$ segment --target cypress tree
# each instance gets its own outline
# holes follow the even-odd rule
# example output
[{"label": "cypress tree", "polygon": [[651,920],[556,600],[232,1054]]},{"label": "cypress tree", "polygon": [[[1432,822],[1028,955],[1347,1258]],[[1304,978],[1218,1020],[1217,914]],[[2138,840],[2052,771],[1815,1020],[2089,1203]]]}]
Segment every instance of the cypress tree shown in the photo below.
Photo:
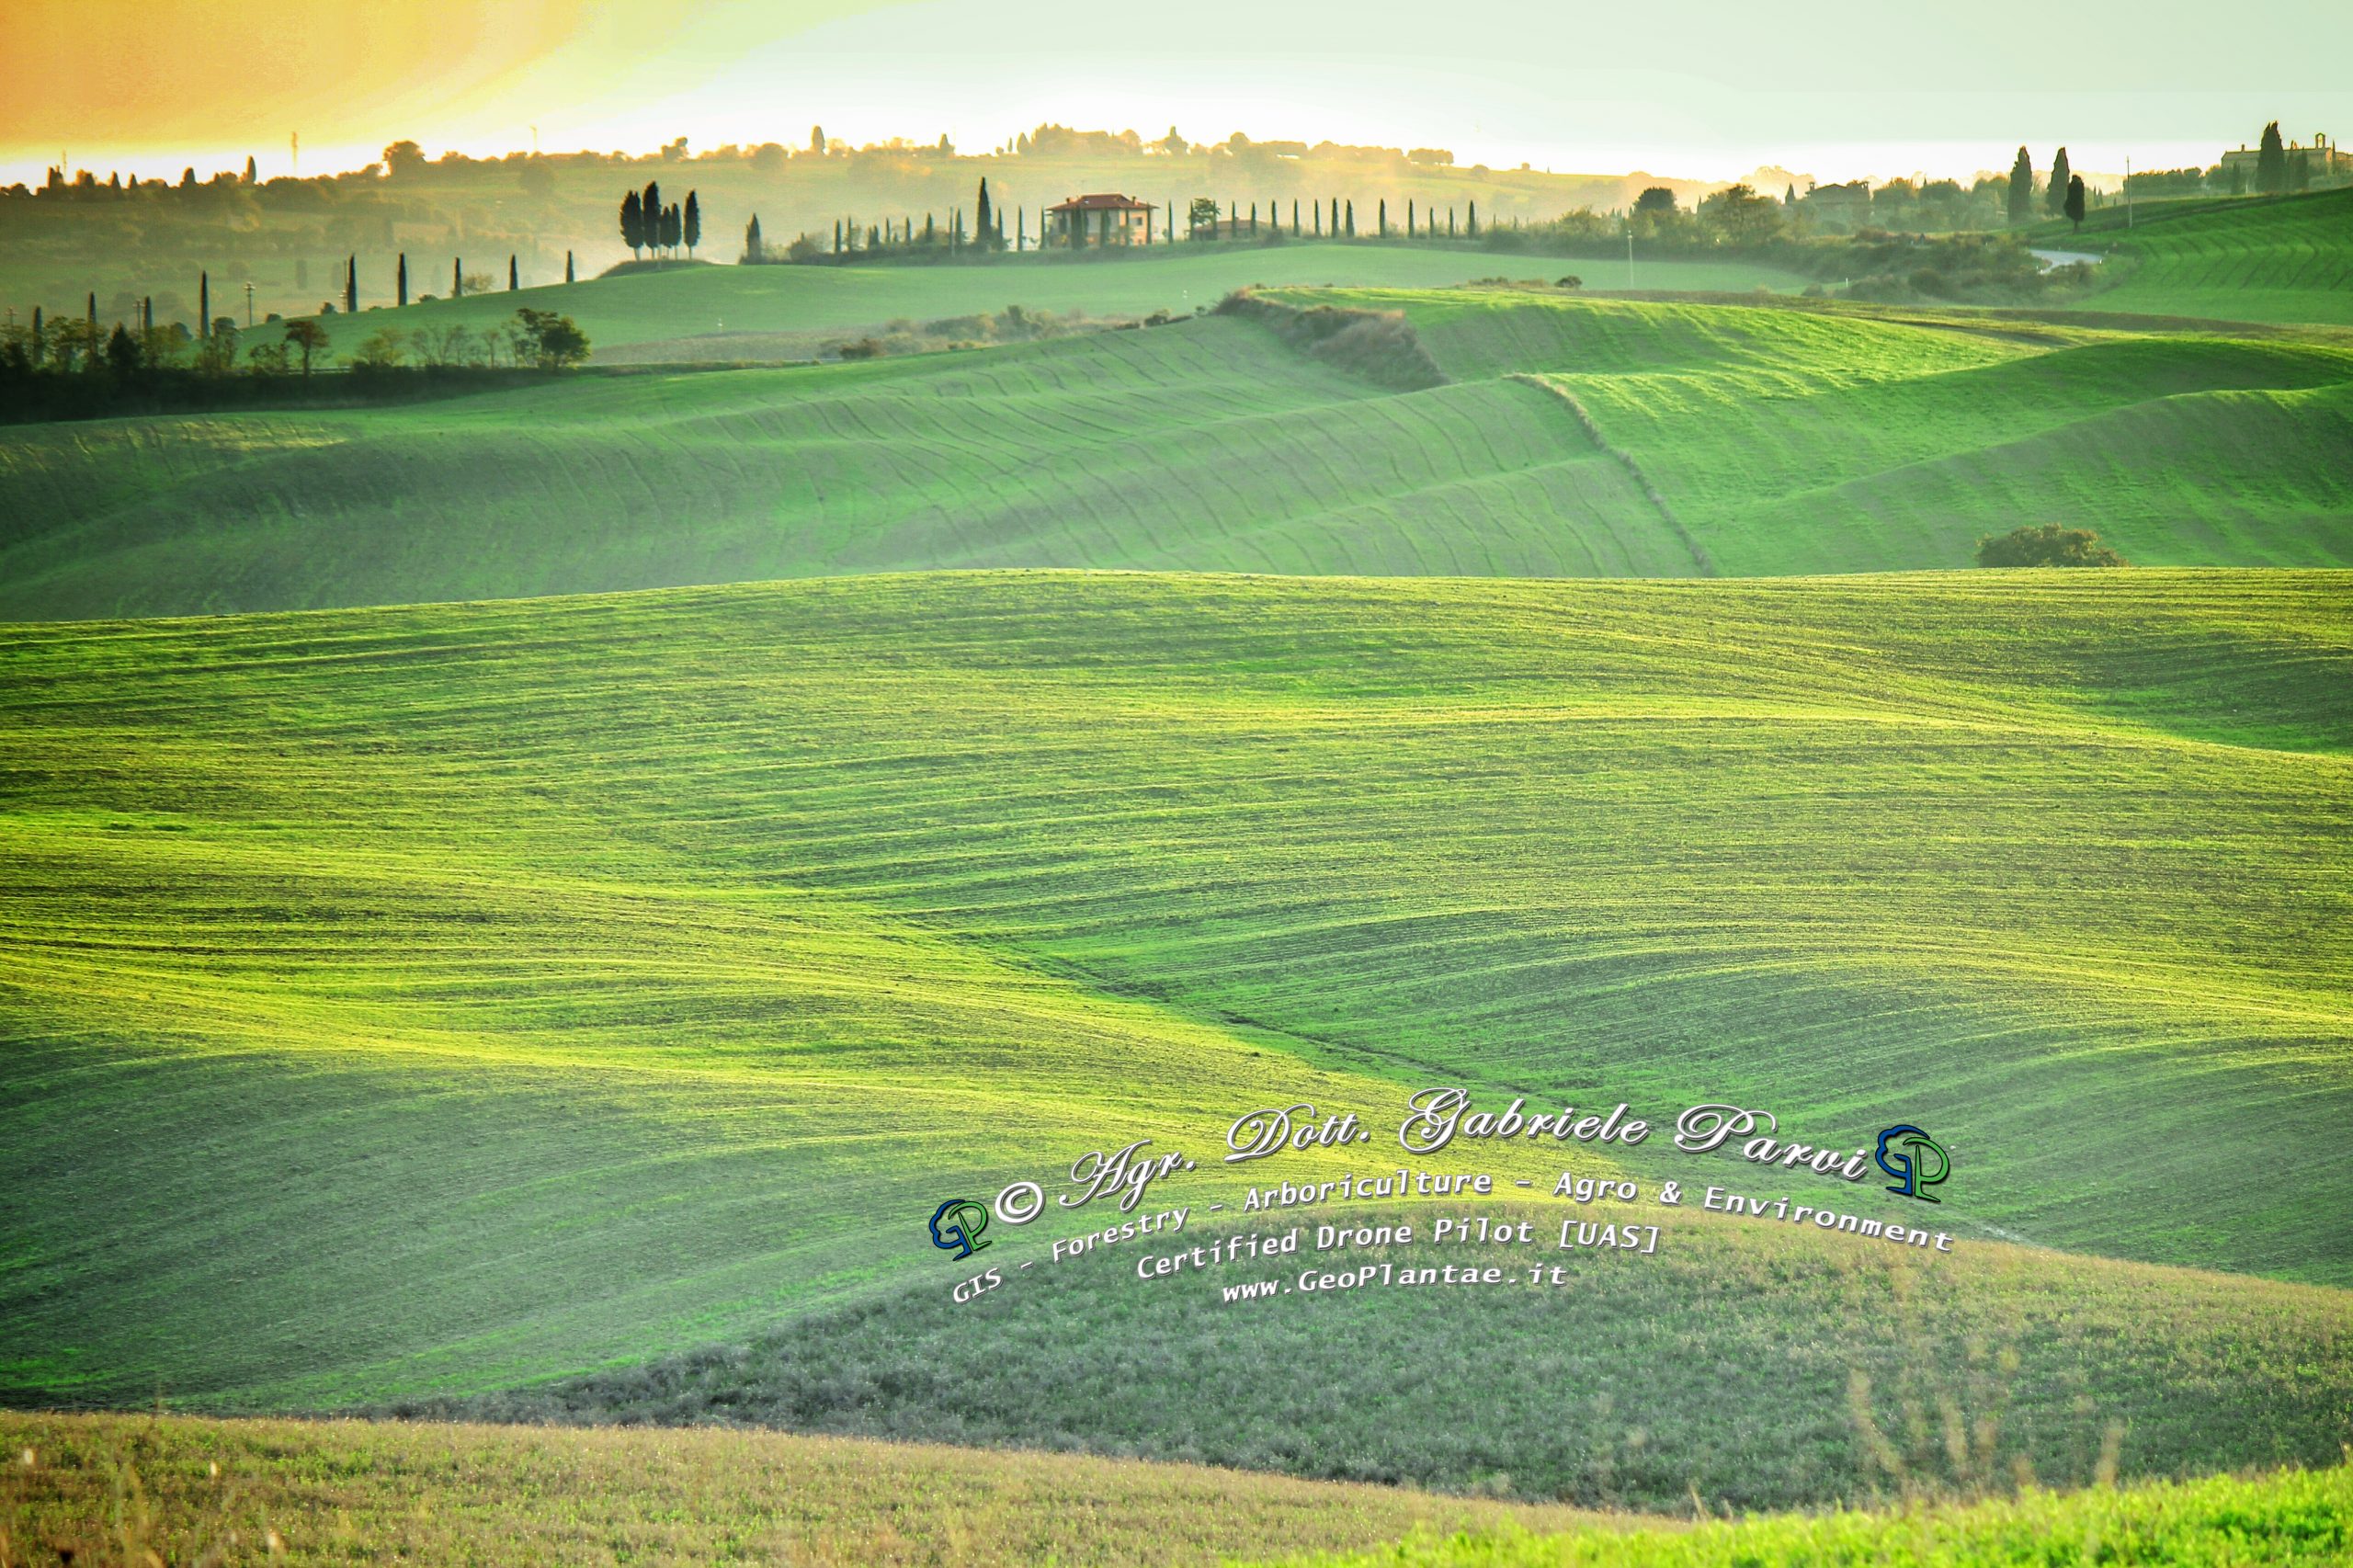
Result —
[{"label": "cypress tree", "polygon": [[620,227],[625,243],[632,252],[632,260],[636,259],[645,241],[644,210],[640,194],[632,188],[627,195],[620,208]]},{"label": "cypress tree", "polygon": [[[209,271],[199,271],[199,339],[210,338],[211,316],[210,318],[209,286]],[[37,337],[39,331],[39,314],[36,307],[35,332]]]},{"label": "cypress tree", "polygon": [[1408,210],[1407,236],[1410,241],[1415,236],[1415,205],[1414,199],[1409,198]]},{"label": "cypress tree", "polygon": [[1291,226],[1292,235],[1295,239],[1300,236],[1301,228],[1300,223],[1300,209],[1298,201],[1295,198],[1292,204],[1291,218]]},{"label": "cypress tree", "polygon": [[1323,233],[1322,221],[1323,207],[1320,201],[1313,208],[1313,233],[1314,237],[1321,237]]},{"label": "cypress tree", "polygon": [[519,278],[517,255],[510,253],[509,280],[509,291],[517,291],[519,288]]},{"label": "cypress tree", "polygon": [[2310,189],[2310,165],[2309,154],[2300,148],[2290,156],[2288,166],[2287,189],[2291,192],[2301,192]]},{"label": "cypress tree", "polygon": [[1354,221],[1352,198],[1346,202],[1346,237],[1352,239],[1356,237],[1356,226]]},{"label": "cypress tree", "polygon": [[1381,199],[1379,205],[1377,236],[1385,239],[1388,235],[1386,210],[1386,198]]},{"label": "cypress tree", "polygon": [[566,256],[565,273],[564,281],[568,286],[575,281],[574,253],[568,249]]},{"label": "cypress tree", "polygon": [[2063,146],[2055,153],[2051,167],[2045,203],[2046,211],[2052,216],[2063,215],[2069,198],[2069,187],[2072,175],[2067,149]]},{"label": "cypress tree", "polygon": [[347,258],[347,265],[345,295],[345,307],[347,314],[358,312],[358,298],[356,253]]},{"label": "cypress tree", "polygon": [[1335,198],[1331,201],[1329,231],[1333,237],[1338,237],[1340,233],[1340,199]]},{"label": "cypress tree", "polygon": [[1478,224],[1475,200],[1471,200],[1468,205],[1465,237],[1474,239],[1478,236]]},{"label": "cypress tree", "polygon": [[699,243],[701,228],[697,191],[690,189],[684,207],[682,221],[682,239],[690,257]]},{"label": "cypress tree", "polygon": [[836,218],[834,226],[834,236],[833,254],[839,255],[842,247],[842,222]]},{"label": "cypress tree", "polygon": [[2026,222],[2032,210],[2034,177],[2029,153],[2025,146],[2019,146],[2008,180],[2006,198],[2006,212],[2009,222],[2015,225]]},{"label": "cypress tree", "polygon": [[651,248],[658,248],[661,244],[661,230],[663,212],[658,181],[649,181],[643,188],[641,199],[647,245]]},{"label": "cypress tree", "polygon": [[463,280],[461,258],[453,258],[451,299],[460,299],[463,297]]},{"label": "cypress tree", "polygon": [[398,257],[396,268],[396,295],[397,306],[404,308],[408,302],[408,278],[404,253],[401,253]]},{"label": "cypress tree", "polygon": [[2288,174],[2285,152],[2278,120],[2267,124],[2262,134],[2256,170],[2255,188],[2259,195],[2279,195],[2286,189]]},{"label": "cypress tree", "polygon": [[984,175],[979,180],[976,202],[976,233],[984,246],[992,225],[994,214]]},{"label": "cypress tree", "polygon": [[[763,258],[763,244],[761,228],[757,215],[754,213],[747,226],[745,236],[745,257],[756,263]],[[567,282],[570,281],[570,257],[567,254]]]},{"label": "cypress tree", "polygon": [[1455,210],[1449,205],[1448,223],[1448,234],[1449,239],[1456,237],[1456,216]]},{"label": "cypress tree", "polygon": [[2063,211],[2079,232],[2086,210],[2086,187],[2080,176],[2071,176],[2063,203]]}]

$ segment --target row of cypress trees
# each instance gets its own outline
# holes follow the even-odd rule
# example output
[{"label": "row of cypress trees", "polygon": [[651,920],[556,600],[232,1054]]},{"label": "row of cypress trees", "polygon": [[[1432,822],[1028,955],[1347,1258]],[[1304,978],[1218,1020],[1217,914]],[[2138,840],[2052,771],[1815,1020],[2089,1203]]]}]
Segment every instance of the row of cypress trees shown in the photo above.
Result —
[{"label": "row of cypress trees", "polygon": [[[356,314],[359,307],[359,278],[356,254],[348,256],[343,273],[343,312]],[[209,336],[212,327],[209,271],[200,271],[199,288],[199,337]],[[410,276],[406,254],[400,253],[395,263],[394,303],[404,308],[410,301]],[[451,299],[464,297],[465,277],[461,257],[452,257]],[[520,290],[518,255],[510,254],[507,284],[508,291]],[[563,282],[571,284],[577,280],[574,253],[567,250]],[[92,319],[95,324],[95,294],[91,295]]]},{"label": "row of cypress trees", "polygon": [[701,220],[698,194],[690,188],[683,204],[665,207],[658,181],[649,181],[642,191],[630,190],[620,208],[620,231],[634,259],[642,250],[673,251],[683,247],[690,256],[701,239]]}]

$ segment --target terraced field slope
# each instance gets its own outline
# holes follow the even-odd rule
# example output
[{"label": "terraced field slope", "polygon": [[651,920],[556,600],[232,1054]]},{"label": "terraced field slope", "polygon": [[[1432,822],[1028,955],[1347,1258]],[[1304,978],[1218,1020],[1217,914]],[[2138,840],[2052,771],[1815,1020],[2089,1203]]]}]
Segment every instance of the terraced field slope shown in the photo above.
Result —
[{"label": "terraced field slope", "polygon": [[2063,224],[2044,232],[2040,242],[2094,251],[2113,249],[2118,283],[2086,301],[2094,309],[2234,321],[2353,324],[2353,187],[2270,199],[2233,199],[2139,206],[2129,228],[2124,209],[2111,206],[2094,215],[2078,234]]},{"label": "terraced field slope", "polygon": [[[1183,314],[1252,284],[1443,287],[1508,269],[1554,276],[1561,265],[1478,251],[1308,242],[1247,248],[1176,248],[1146,256],[1006,258],[986,265],[920,267],[695,267],[508,293],[504,291],[320,320],[341,352],[382,326],[409,332],[462,326],[474,332],[512,321],[517,304],[561,311],[575,319],[597,347],[635,347],[640,361],[662,343],[685,358],[724,358],[727,335],[793,334],[876,327],[901,317],[917,322],[999,312],[1010,305],[1056,313],[1140,317],[1157,309]],[[1637,279],[1648,290],[1797,291],[1806,279],[1753,263],[1649,261]]]},{"label": "terraced field slope", "polygon": [[22,619],[174,614],[508,597],[938,567],[1026,566],[1490,576],[1748,575],[1966,565],[1978,537],[2039,519],[2096,528],[2137,564],[2344,565],[2353,551],[2353,347],[2324,337],[2115,334],[1988,315],[1597,301],[1555,290],[1494,289],[1285,294],[1407,313],[1456,383],[1396,394],[1285,347],[1256,322],[1222,318],[988,351],[823,368],[597,376],[523,392],[387,409],[147,418],[0,430],[0,615]]},{"label": "terraced field slope", "polygon": [[938,1269],[919,1221],[937,1201],[1140,1135],[1211,1147],[1242,1108],[1304,1097],[1378,1110],[1415,1079],[1675,1108],[1707,1098],[1768,1105],[1814,1141],[1862,1142],[1894,1111],[1938,1131],[1967,1163],[1942,1214],[1963,1233],[2345,1284],[2347,909],[2348,583],[2336,574],[2136,572],[1675,585],[981,574],[0,633],[0,1093],[14,1108],[0,1173],[12,1214],[0,1291],[0,1395],[12,1402],[147,1399],[284,1409],[498,1388],[751,1332]]},{"label": "terraced field slope", "polygon": [[2110,334],[1983,313],[1870,312],[1584,300],[1542,290],[1475,290],[1284,295],[1406,312],[1439,364],[1460,379],[1533,372],[1579,410],[1580,420],[1637,469],[1713,569],[1733,576],[1967,565],[1976,539],[2033,520],[2093,528],[2136,564],[2346,565],[2353,553],[2353,344],[2331,335],[2238,338],[2193,333]]},{"label": "terraced field slope", "polygon": [[0,432],[1,613],[25,617],[162,614],[520,596],[924,567],[1020,565],[1498,575],[1689,574],[1694,561],[1632,483],[1540,390],[1495,381],[1394,397],[1293,353],[1253,324],[1219,319],[988,352],[804,369],[620,376],[402,409],[52,425]]}]

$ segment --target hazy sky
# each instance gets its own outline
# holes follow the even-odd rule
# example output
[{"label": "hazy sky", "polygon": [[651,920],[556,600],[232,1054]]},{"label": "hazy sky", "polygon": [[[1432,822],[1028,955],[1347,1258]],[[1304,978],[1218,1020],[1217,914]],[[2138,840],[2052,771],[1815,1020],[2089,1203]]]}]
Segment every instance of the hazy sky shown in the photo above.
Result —
[{"label": "hazy sky", "polygon": [[1072,5],[1039,0],[9,0],[8,48],[0,57],[0,169],[30,179],[64,152],[75,165],[173,175],[191,162],[204,174],[257,153],[265,176],[287,172],[290,132],[301,132],[307,172],[357,166],[397,137],[479,153],[540,147],[646,150],[683,133],[695,148],[772,140],[800,144],[813,121],[856,142],[899,134],[983,150],[1041,121],[1211,140],[1230,133],[1449,147],[1466,163],[1727,177],[1774,164],[1826,178],[2004,167],[2016,144],[2068,145],[2078,169],[2205,163],[2278,117],[2293,138],[2353,129],[2353,5],[2282,0],[2240,11],[2086,0],[1981,0],[1936,11],[1858,0],[1670,0],[1587,6],[1558,0],[1473,0],[1406,6],[1375,0],[1195,0],[1184,6]]}]

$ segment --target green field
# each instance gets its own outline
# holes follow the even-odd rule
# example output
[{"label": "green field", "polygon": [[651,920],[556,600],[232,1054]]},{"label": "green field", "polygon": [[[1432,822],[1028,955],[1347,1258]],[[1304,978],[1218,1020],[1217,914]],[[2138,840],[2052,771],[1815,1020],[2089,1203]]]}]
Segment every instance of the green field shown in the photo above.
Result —
[{"label": "green field", "polygon": [[983,1189],[1135,1135],[1206,1151],[1240,1110],[1289,1096],[1380,1109],[1409,1081],[1461,1081],[1674,1108],[1704,1098],[1768,1105],[1813,1141],[1861,1142],[1895,1114],[1937,1129],[1968,1163],[1939,1218],[1984,1237],[2345,1285],[2347,1086],[2347,582],[2334,574],[2138,572],[1735,584],[1567,584],[1013,574],[883,577],[597,598],[0,631],[0,958],[13,1222],[0,1289],[0,1399],[294,1409],[493,1390],[754,1335],[795,1314],[945,1278],[918,1222],[945,1188]]},{"label": "green field", "polygon": [[1318,1555],[1294,1560],[1293,1568],[1758,1568],[1764,1564],[1805,1564],[1812,1568],[1877,1568],[1893,1562],[1947,1568],[2067,1568],[2113,1562],[2153,1568],[2322,1568],[2343,1562],[2353,1548],[2353,1470],[2342,1464],[2326,1471],[2212,1477],[2190,1483],[2060,1494],[2036,1491],[2011,1501],[1716,1523],[1674,1533],[1585,1530],[1540,1538],[1524,1530],[1471,1531],[1442,1539],[1425,1529],[1412,1540],[1371,1551]]},{"label": "green field", "polygon": [[2037,520],[2096,528],[2137,565],[2346,565],[2353,554],[2353,347],[2325,336],[2118,333],[1978,314],[1590,300],[1556,290],[1293,292],[1282,298],[1404,312],[1456,384],[1397,394],[1290,349],[1256,322],[1222,318],[976,352],[803,369],[595,375],[524,391],[397,407],[120,419],[0,430],[0,615],[24,619],[197,613],[496,597],[945,567],[1065,566],[1392,575],[1572,576],[1745,575],[1964,566],[1978,537]]},{"label": "green field", "polygon": [[[1506,271],[1546,278],[1595,267],[1542,257],[1498,256],[1480,250],[1308,242],[1253,247],[1220,246],[1100,257],[1033,256],[968,265],[851,267],[813,266],[695,267],[365,312],[358,318],[320,317],[340,351],[381,326],[410,332],[460,325],[475,332],[510,321],[518,304],[559,310],[574,317],[597,348],[668,345],[678,358],[726,358],[729,335],[864,331],[901,318],[916,322],[1001,312],[1007,307],[1101,317],[1140,317],[1160,309],[1181,315],[1252,284],[1442,287]],[[1795,292],[1807,279],[1755,262],[1647,260],[1639,265],[1633,282],[1643,290],[1749,291],[1759,288]],[[1598,287],[1623,281],[1621,267],[1594,280]],[[444,281],[417,283],[417,290],[448,293]]]},{"label": "green field", "polygon": [[2079,234],[2063,224],[2039,232],[2037,244],[2117,253],[2105,270],[2120,275],[2116,283],[2086,301],[2092,309],[2236,321],[2353,324],[2353,187],[2278,199],[2180,202],[2139,207],[2129,228],[2124,209],[2113,205],[2094,215]]}]

